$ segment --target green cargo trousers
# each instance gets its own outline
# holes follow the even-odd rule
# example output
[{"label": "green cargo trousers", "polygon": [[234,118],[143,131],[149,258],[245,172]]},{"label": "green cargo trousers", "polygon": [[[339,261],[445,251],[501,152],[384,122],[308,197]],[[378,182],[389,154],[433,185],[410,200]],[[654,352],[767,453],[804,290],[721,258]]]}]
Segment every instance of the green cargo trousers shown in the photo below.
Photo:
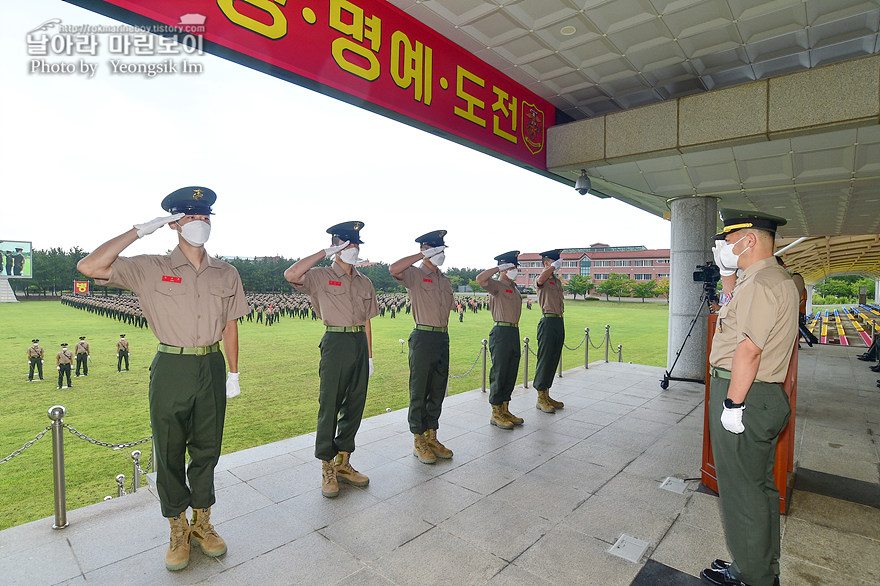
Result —
[{"label": "green cargo trousers", "polygon": [[[225,378],[226,371],[224,357],[220,351],[202,356],[159,353],[155,355],[150,368],[149,402],[154,445],[158,492],[163,516],[173,517],[189,508],[206,508],[215,504],[214,469],[220,457],[226,407]],[[187,451],[190,457],[189,467],[185,466]]]},{"label": "green cargo trousers", "polygon": [[419,330],[413,330],[409,338],[409,364],[410,370],[409,385],[410,401],[408,415],[409,428],[413,434],[422,434],[428,429],[437,430],[449,374],[449,340],[448,333]]},{"label": "green cargo trousers", "polygon": [[561,317],[542,317],[537,327],[537,339],[538,343],[537,362],[533,386],[538,391],[548,391],[552,385],[555,373],[559,363],[565,338],[564,321]]},{"label": "green cargo trousers", "polygon": [[778,436],[787,424],[791,411],[787,396],[779,383],[753,382],[746,398],[743,418],[744,432],[740,434],[731,433],[724,428],[720,420],[730,381],[713,376],[710,383],[709,430],[719,489],[721,510],[727,545],[733,557],[730,573],[751,586],[771,586],[779,572],[780,540],[780,501],[773,474]]},{"label": "green cargo trousers", "polygon": [[517,327],[495,325],[490,333],[488,344],[492,359],[492,365],[490,371],[490,385],[489,404],[498,405],[510,400],[513,388],[516,383],[521,355],[519,331]]},{"label": "green cargo trousers", "polygon": [[339,451],[351,452],[355,451],[355,436],[359,428],[365,405],[369,375],[369,350],[365,332],[325,332],[320,344],[321,354],[319,370],[320,380],[319,407],[316,434],[315,457],[324,461],[333,459]]}]

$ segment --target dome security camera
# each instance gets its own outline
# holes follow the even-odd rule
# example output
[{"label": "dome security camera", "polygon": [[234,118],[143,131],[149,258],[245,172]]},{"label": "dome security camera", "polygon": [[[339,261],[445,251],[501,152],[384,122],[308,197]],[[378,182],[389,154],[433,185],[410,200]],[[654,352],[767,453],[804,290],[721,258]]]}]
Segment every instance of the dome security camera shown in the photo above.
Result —
[{"label": "dome security camera", "polygon": [[577,192],[582,195],[586,195],[590,191],[591,183],[589,178],[586,173],[586,169],[581,169],[581,175],[577,179],[574,187]]}]

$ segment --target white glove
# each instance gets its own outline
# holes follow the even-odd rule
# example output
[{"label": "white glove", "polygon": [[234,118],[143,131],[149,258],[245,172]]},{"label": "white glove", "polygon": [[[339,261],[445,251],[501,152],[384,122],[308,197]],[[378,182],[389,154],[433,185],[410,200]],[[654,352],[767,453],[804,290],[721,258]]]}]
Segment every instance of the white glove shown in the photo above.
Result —
[{"label": "white glove", "polygon": [[56,370],[60,371],[60,365],[58,366],[56,366]]},{"label": "white glove", "polygon": [[233,398],[237,396],[241,393],[240,389],[239,380],[239,372],[229,372],[228,377],[226,383],[226,398]]},{"label": "white glove", "polygon": [[135,224],[133,227],[137,229],[138,238],[141,238],[154,232],[161,227],[169,223],[183,218],[186,214],[181,212],[173,215],[162,217],[158,217],[146,222],[139,224]]},{"label": "white glove", "polygon": [[556,259],[558,260],[552,262],[551,265],[553,267],[556,269],[557,269],[561,268],[562,264],[562,259]]},{"label": "white glove", "polygon": [[368,376],[371,377],[374,372],[373,358],[369,358],[369,371]]},{"label": "white glove", "polygon": [[515,265],[511,263],[505,263],[498,266],[499,272],[503,272],[510,269],[515,268]]},{"label": "white glove", "polygon": [[119,357],[119,353],[117,351],[116,355],[117,359]]},{"label": "white glove", "polygon": [[728,431],[735,434],[739,434],[744,432],[745,428],[742,422],[743,412],[746,406],[744,406],[737,408],[724,408],[721,417],[721,421],[724,428]]},{"label": "white glove", "polygon": [[720,259],[720,254],[722,247],[726,245],[726,242],[723,240],[716,240],[715,245],[712,250],[715,262],[718,267],[719,267],[721,276],[730,276],[736,273],[736,268],[730,269],[723,265]]},{"label": "white glove", "polygon": [[347,247],[350,243],[349,241],[345,241],[345,242],[339,245],[327,247],[324,251],[325,255],[325,259],[330,257]]},{"label": "white glove", "polygon": [[430,258],[444,251],[447,246],[438,246],[431,248],[427,249],[421,252],[424,258]]},{"label": "white glove", "polygon": [[45,360],[43,359],[41,359],[41,364],[45,362]]}]

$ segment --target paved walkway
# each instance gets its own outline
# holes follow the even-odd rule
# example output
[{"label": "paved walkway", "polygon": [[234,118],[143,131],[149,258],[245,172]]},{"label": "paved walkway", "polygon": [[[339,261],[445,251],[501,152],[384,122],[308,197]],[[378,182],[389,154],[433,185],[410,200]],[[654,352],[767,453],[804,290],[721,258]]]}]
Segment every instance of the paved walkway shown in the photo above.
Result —
[{"label": "paved walkway", "polygon": [[[324,499],[319,491],[320,467],[312,455],[312,434],[223,456],[216,473],[218,502],[212,516],[230,551],[218,560],[193,552],[189,568],[172,574],[163,568],[169,530],[152,489],[69,512],[69,528],[53,532],[51,518],[0,531],[0,584],[505,584],[684,585],[701,583],[695,576],[714,558],[727,556],[716,497],[699,488],[704,391],[699,384],[674,382],[666,392],[660,389],[661,368],[615,363],[593,363],[590,368],[567,371],[554,385],[552,395],[566,403],[565,409],[552,416],[535,410],[534,390],[516,389],[510,409],[526,418],[525,425],[509,432],[490,426],[486,394],[472,390],[446,399],[439,438],[455,451],[454,459],[427,466],[414,459],[404,410],[364,420],[352,463],[372,478],[365,490],[343,485],[338,499]],[[880,584],[880,486],[877,430],[880,426],[880,392],[866,363],[855,360],[856,348],[805,348],[801,353],[796,458],[798,472],[790,514],[783,521],[782,584]],[[635,563],[609,553],[622,533],[647,543],[647,550]],[[659,488],[667,476],[688,480],[682,494]]]}]

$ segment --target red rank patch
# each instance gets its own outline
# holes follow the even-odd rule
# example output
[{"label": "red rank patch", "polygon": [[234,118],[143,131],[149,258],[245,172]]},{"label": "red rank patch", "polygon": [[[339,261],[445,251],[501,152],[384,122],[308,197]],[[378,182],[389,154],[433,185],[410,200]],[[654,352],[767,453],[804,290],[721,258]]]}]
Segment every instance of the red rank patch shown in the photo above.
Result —
[{"label": "red rank patch", "polygon": [[506,289],[505,292],[508,293],[513,293],[513,291],[509,289]]},{"label": "red rank patch", "polygon": [[328,284],[332,286],[340,286],[342,285],[341,281],[334,281],[330,280],[332,281],[328,281]]},{"label": "red rank patch", "polygon": [[162,277],[162,281],[165,282],[181,283],[182,281],[183,280],[179,277],[171,276],[167,275],[163,275]]},{"label": "red rank patch", "polygon": [[432,283],[433,283],[433,279],[423,278],[423,282]]}]

